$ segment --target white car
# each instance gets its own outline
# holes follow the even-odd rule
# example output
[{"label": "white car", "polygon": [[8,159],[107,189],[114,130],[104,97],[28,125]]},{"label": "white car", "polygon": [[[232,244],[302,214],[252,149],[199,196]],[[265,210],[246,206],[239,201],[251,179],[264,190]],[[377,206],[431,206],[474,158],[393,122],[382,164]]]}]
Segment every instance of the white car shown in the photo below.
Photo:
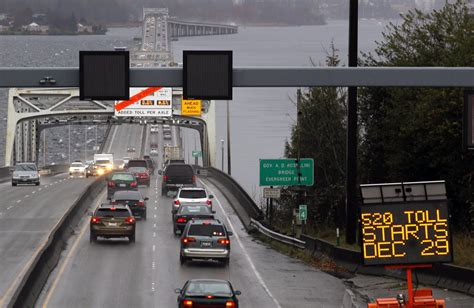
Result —
[{"label": "white car", "polygon": [[40,176],[36,164],[32,163],[17,163],[12,169],[12,186],[16,186],[19,184],[31,184],[40,185]]},{"label": "white car", "polygon": [[154,148],[151,148],[150,151],[150,155],[153,156],[158,156],[159,154],[158,149]]},{"label": "white car", "polygon": [[212,210],[212,203],[213,195],[208,195],[207,191],[203,188],[199,187],[182,187],[178,192],[173,202],[173,209],[176,210],[178,209],[181,203],[206,203]]},{"label": "white car", "polygon": [[72,162],[69,168],[69,175],[72,176],[73,176],[77,175],[86,177],[86,165],[85,165],[81,162]]},{"label": "white car", "polygon": [[150,128],[150,132],[153,133],[157,133],[159,132],[159,128],[158,125],[152,125]]}]

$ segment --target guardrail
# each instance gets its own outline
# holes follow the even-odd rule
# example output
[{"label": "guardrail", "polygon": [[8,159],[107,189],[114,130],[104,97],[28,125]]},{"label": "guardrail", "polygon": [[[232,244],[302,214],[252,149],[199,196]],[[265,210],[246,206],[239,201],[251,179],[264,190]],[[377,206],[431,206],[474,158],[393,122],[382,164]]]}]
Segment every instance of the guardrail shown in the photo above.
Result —
[{"label": "guardrail", "polygon": [[306,245],[305,241],[300,240],[289,236],[278,233],[267,228],[257,221],[253,219],[251,219],[250,226],[254,227],[258,231],[266,236],[271,238],[277,241],[293,246],[301,249],[305,249]]}]

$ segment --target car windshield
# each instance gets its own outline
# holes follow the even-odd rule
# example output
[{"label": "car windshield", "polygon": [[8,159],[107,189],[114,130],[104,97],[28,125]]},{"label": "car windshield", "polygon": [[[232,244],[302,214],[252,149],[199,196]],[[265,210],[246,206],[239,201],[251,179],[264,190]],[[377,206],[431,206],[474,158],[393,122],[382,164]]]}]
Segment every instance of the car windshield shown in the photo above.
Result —
[{"label": "car windshield", "polygon": [[130,167],[128,168],[129,172],[136,173],[142,173],[147,171],[148,170],[144,167]]},{"label": "car windshield", "polygon": [[165,171],[166,175],[171,176],[190,176],[194,175],[194,173],[190,165],[169,165],[166,169]]},{"label": "car windshield", "polygon": [[204,281],[202,282],[190,282],[187,287],[185,294],[189,296],[195,295],[210,294],[217,296],[232,296],[232,291],[229,285],[226,283],[216,282]]},{"label": "car windshield", "polygon": [[129,215],[129,211],[126,209],[120,209],[116,208],[115,210],[109,209],[98,209],[95,216],[104,217],[128,217]]},{"label": "car windshield", "polygon": [[36,165],[32,164],[24,164],[20,165],[16,165],[15,167],[15,171],[35,171],[37,170]]},{"label": "car windshield", "polygon": [[219,225],[203,224],[194,224],[190,226],[188,233],[189,236],[206,236],[210,237],[217,236],[225,236],[225,232],[223,226]]},{"label": "car windshield", "polygon": [[203,215],[212,214],[210,209],[208,206],[204,205],[191,205],[183,204],[179,209],[179,214],[188,215]]},{"label": "car windshield", "polygon": [[179,198],[195,199],[200,198],[206,198],[207,196],[205,191],[203,190],[181,190],[180,195],[179,193]]},{"label": "car windshield", "polygon": [[71,166],[74,167],[82,167],[85,166],[81,163],[72,163]]},{"label": "car windshield", "polygon": [[98,160],[97,159],[96,164],[109,164],[110,162],[110,160]]},{"label": "car windshield", "polygon": [[113,174],[111,179],[113,180],[111,181],[134,181],[135,179],[135,178],[132,174],[126,173],[119,173],[117,174]]},{"label": "car windshield", "polygon": [[118,200],[138,200],[142,199],[142,196],[140,192],[136,191],[118,191],[114,193],[113,199]]}]

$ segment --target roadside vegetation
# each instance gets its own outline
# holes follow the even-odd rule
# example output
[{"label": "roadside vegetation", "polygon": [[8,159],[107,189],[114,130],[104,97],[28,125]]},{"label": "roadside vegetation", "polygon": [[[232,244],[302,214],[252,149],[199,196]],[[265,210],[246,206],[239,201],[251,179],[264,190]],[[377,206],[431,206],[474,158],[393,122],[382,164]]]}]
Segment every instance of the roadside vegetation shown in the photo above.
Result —
[{"label": "roadside vegetation", "polygon": [[[462,149],[463,88],[360,88],[358,94],[359,133],[358,160],[359,183],[373,183],[436,180],[446,180],[449,198],[452,202],[450,210],[454,235],[454,256],[456,264],[474,267],[474,258],[470,252],[474,251],[474,153]],[[308,205],[308,224],[305,232],[334,242],[335,230],[339,226],[343,235],[345,199],[346,107],[346,90],[342,88],[309,88],[302,91],[298,104],[298,123],[293,126],[291,138],[285,146],[285,157],[304,157],[313,158],[315,162],[315,185],[306,189],[304,203]],[[426,13],[414,10],[403,16],[402,23],[390,24],[383,33],[383,38],[372,53],[360,54],[359,66],[434,66],[474,67],[474,23],[464,2],[459,0],[438,10]],[[296,234],[288,222],[293,220],[292,212],[301,202],[296,191],[290,188],[284,190],[278,204],[275,208],[271,226],[288,234]],[[325,64],[329,66],[340,66],[341,62],[336,48],[332,44]]]}]

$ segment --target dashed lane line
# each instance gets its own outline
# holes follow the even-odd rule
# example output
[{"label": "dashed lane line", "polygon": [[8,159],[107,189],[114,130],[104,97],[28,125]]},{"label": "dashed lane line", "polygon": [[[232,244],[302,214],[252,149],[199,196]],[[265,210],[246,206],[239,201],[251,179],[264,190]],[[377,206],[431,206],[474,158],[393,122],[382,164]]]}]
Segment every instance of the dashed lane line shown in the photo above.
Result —
[{"label": "dashed lane line", "polygon": [[268,295],[273,301],[277,307],[281,308],[281,306],[277,300],[273,295],[265,283],[263,279],[258,271],[246,249],[243,244],[235,228],[229,218],[225,213],[225,211],[217,196],[203,181],[199,180],[200,183],[209,191],[213,194],[216,201],[219,207],[223,212],[228,224],[231,228],[236,239],[253,271],[257,278],[257,279],[265,291]]},{"label": "dashed lane line", "polygon": [[22,202],[21,201],[21,198],[20,200],[15,201],[18,203]]},{"label": "dashed lane line", "polygon": [[11,210],[9,209],[13,208],[13,206],[9,206],[8,205],[7,210]]}]

